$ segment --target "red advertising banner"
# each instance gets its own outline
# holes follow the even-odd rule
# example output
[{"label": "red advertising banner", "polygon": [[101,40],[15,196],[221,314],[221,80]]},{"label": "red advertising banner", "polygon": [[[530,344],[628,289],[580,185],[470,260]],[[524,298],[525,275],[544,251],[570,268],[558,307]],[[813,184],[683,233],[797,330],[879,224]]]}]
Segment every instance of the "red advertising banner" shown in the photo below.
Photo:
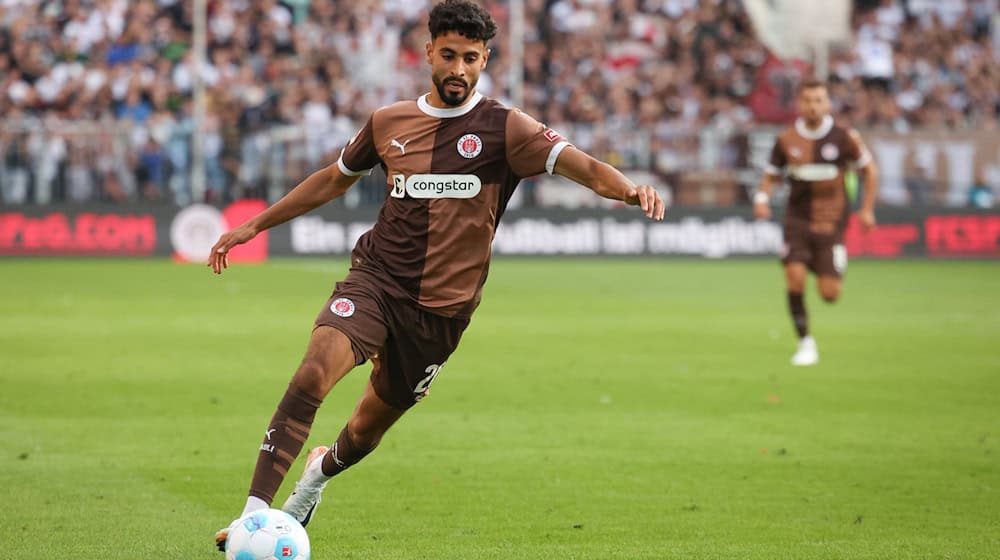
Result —
[{"label": "red advertising banner", "polygon": [[862,227],[856,216],[852,216],[845,234],[845,244],[848,253],[851,257],[866,256],[888,258],[897,257],[908,253],[907,249],[912,247],[919,246],[921,232],[919,225],[911,223],[895,224],[883,224],[868,232],[863,231]]},{"label": "red advertising banner", "polygon": [[0,254],[10,255],[97,256],[149,256],[154,254],[157,240],[157,222],[152,214],[128,214],[84,212],[72,215],[56,211],[39,217],[33,217],[17,212],[0,214]]},{"label": "red advertising banner", "polygon": [[937,215],[926,218],[924,226],[927,254],[933,257],[1000,257],[1000,215]]},{"label": "red advertising banner", "polygon": [[[583,256],[642,255],[659,257],[688,256],[723,258],[738,256],[775,257],[783,244],[781,221],[755,221],[749,208],[703,210],[671,209],[663,222],[648,222],[627,209],[597,210],[532,209],[507,211],[493,243],[494,255]],[[183,262],[204,262],[218,236],[260,212],[267,206],[263,200],[244,200],[221,209],[201,204],[178,209],[166,205],[26,207],[13,211],[0,211],[0,256],[27,256],[170,257]],[[866,233],[853,217],[845,234],[845,244],[851,258],[1000,258],[1000,213],[978,210],[878,208],[879,227]],[[357,239],[374,224],[378,208],[350,209],[329,205],[262,234],[229,254],[232,261],[259,262],[271,256],[343,256],[349,253]]]}]

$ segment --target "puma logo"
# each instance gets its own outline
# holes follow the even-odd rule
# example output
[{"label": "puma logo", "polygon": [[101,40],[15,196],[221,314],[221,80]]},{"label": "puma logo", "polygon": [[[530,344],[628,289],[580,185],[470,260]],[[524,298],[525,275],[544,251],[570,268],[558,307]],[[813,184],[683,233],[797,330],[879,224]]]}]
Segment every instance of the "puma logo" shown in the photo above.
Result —
[{"label": "puma logo", "polygon": [[401,152],[401,155],[405,155],[405,149],[406,145],[411,140],[405,140],[402,144],[394,138],[390,141],[390,146],[399,148]]},{"label": "puma logo", "polygon": [[268,429],[270,430],[266,430],[265,435],[268,441],[272,440],[271,439],[271,434],[277,429]]}]

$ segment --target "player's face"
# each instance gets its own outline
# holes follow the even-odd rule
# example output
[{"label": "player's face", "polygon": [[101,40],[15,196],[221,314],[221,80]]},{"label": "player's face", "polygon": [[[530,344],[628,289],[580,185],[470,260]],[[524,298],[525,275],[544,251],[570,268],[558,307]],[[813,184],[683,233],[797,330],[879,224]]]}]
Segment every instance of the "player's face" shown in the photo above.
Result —
[{"label": "player's face", "polygon": [[485,68],[489,54],[485,42],[467,38],[455,32],[448,32],[427,43],[427,60],[432,68],[432,80],[439,98],[445,104],[451,106],[461,106],[475,88],[481,71]]},{"label": "player's face", "polygon": [[814,87],[803,89],[799,95],[799,113],[809,124],[814,124],[820,121],[831,112],[831,104],[826,87]]}]

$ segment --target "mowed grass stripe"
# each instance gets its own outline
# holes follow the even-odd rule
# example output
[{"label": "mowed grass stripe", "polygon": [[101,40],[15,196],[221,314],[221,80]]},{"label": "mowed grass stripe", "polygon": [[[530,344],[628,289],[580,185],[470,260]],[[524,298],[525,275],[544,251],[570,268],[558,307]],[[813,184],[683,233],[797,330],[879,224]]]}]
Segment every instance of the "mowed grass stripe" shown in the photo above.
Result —
[{"label": "mowed grass stripe", "polygon": [[[394,428],[376,453],[334,482],[311,530],[316,558],[992,558],[1000,547],[1000,380],[998,263],[852,262],[843,302],[830,308],[811,295],[808,302],[823,361],[815,368],[799,370],[786,365],[793,345],[778,265],[770,261],[564,260],[496,260],[481,309],[427,399]],[[11,558],[218,558],[210,534],[240,510],[262,430],[304,349],[312,319],[347,266],[342,261],[280,260],[261,266],[235,266],[216,279],[203,268],[160,261],[8,260],[0,262],[5,289],[0,295],[0,481],[10,491],[0,543]],[[324,404],[309,444],[328,443],[341,428],[369,373],[364,367],[341,382]]]}]

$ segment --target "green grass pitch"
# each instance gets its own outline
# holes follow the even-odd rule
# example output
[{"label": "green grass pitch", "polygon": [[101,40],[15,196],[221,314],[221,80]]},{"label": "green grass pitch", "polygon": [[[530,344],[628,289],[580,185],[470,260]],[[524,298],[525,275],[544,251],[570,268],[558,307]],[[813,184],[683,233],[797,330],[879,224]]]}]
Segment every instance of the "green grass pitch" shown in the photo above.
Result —
[{"label": "green grass pitch", "polygon": [[[794,344],[779,267],[772,261],[554,260],[497,260],[472,326],[425,401],[403,418],[372,456],[331,483],[310,530],[316,559],[620,559],[999,558],[1000,538],[1000,264],[979,262],[854,262],[840,304],[825,306],[811,293],[808,303],[822,362],[812,369],[787,366]],[[277,260],[265,265],[236,265],[219,279],[205,268],[160,261],[0,261],[0,489],[0,548],[5,559],[222,559],[211,547],[211,534],[241,510],[263,429],[305,347],[313,319],[346,266],[344,261]],[[338,433],[369,375],[367,366],[349,375],[324,402],[309,444],[329,443]],[[276,501],[282,502],[301,466],[298,462]]]}]

